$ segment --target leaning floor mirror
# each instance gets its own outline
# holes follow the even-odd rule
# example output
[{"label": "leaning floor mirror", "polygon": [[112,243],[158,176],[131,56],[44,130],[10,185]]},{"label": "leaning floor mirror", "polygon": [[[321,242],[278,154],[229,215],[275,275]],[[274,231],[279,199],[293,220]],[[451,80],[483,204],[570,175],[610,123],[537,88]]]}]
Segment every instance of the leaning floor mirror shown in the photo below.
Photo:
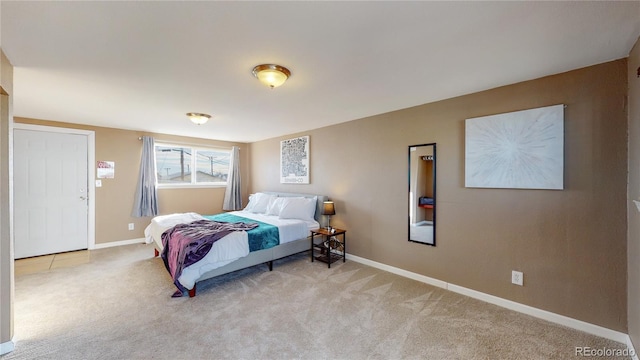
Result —
[{"label": "leaning floor mirror", "polygon": [[409,241],[419,243],[435,246],[436,242],[436,149],[436,143],[428,143],[430,144],[414,145],[408,147],[409,171],[409,216],[408,227]]}]

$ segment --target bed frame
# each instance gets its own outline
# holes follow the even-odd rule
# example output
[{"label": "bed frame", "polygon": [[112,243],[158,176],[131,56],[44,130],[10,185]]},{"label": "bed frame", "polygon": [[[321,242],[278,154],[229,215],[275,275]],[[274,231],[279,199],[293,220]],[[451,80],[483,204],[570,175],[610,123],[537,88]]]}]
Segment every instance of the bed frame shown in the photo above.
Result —
[{"label": "bed frame", "polygon": [[[188,291],[190,297],[194,297],[196,294],[197,283],[211,278],[261,264],[267,264],[270,272],[273,268],[273,261],[279,259],[298,253],[310,250],[310,242],[309,237],[300,239],[275,246],[271,248],[251,252],[246,256],[228,264],[205,273],[200,277],[192,289]],[[296,193],[270,192],[262,192],[267,194],[276,195],[280,197],[317,197],[315,218],[322,226],[322,212],[323,202],[328,200],[328,196]],[[156,257],[159,256],[160,248],[155,240],[153,243],[155,247],[154,251]]]}]

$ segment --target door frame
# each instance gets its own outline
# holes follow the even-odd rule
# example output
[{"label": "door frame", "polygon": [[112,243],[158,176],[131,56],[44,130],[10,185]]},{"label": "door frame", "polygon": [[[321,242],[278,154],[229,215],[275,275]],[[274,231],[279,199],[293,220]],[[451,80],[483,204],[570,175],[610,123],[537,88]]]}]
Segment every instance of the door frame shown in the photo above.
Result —
[{"label": "door frame", "polygon": [[87,162],[88,182],[87,186],[88,200],[88,210],[87,237],[88,241],[87,246],[90,250],[95,249],[95,162],[95,131],[50,126],[27,124],[14,122],[13,130],[26,130],[56,133],[62,133],[79,135],[83,135],[87,137]]}]

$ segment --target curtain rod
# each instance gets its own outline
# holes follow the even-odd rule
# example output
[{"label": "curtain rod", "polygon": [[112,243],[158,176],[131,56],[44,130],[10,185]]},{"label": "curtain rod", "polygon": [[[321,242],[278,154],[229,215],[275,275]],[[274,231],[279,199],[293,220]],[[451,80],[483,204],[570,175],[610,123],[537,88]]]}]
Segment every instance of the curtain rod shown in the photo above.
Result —
[{"label": "curtain rod", "polygon": [[[226,150],[226,147],[221,145],[216,145],[197,143],[191,143],[176,141],[167,141],[160,139],[161,140],[153,138],[155,142],[157,142],[166,144],[181,145],[194,146],[198,146],[212,148],[225,148]],[[240,149],[242,148],[238,145],[233,145],[231,146],[236,146]],[[143,137],[138,137],[138,140],[141,141]]]}]

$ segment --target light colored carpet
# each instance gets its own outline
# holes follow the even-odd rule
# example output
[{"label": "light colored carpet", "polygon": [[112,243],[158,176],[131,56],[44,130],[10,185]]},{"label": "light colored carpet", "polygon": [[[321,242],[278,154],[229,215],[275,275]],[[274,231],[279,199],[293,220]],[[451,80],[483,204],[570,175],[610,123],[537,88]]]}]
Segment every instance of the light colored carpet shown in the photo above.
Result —
[{"label": "light colored carpet", "polygon": [[91,263],[71,268],[56,269],[41,273],[16,277],[15,318],[16,351],[3,356],[1,360],[20,359],[569,359],[576,358],[575,347],[623,349],[624,345],[540,320],[351,261],[334,263],[329,270],[324,263],[311,263],[307,252],[275,262],[271,273],[264,264],[200,283],[196,298],[171,298],[174,288],[160,258],[152,258],[153,247],[141,244],[91,251]]}]

